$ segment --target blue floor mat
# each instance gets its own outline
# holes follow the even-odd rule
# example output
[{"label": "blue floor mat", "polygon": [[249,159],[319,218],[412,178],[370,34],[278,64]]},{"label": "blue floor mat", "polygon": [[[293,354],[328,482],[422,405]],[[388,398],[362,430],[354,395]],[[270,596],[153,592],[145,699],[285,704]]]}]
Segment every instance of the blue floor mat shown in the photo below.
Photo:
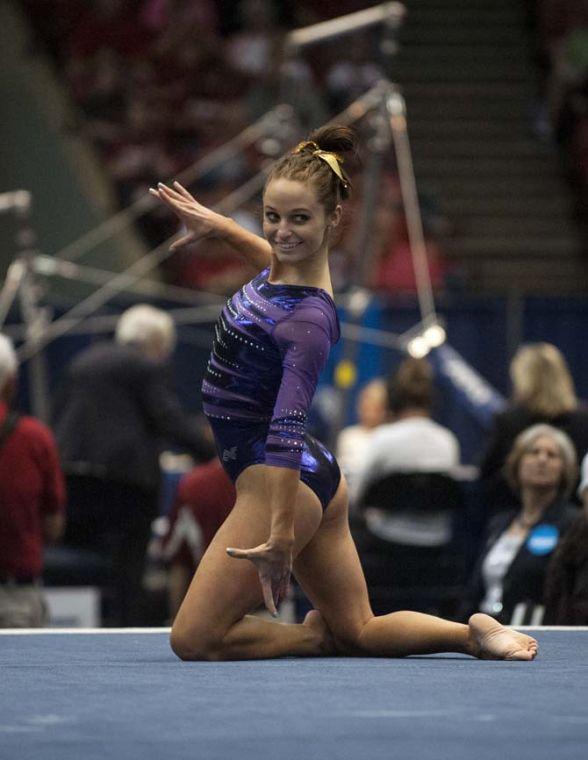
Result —
[{"label": "blue floor mat", "polygon": [[7,760],[212,760],[275,758],[281,760],[426,760],[430,759],[474,760],[584,760],[588,755],[588,632],[543,630],[534,633],[540,644],[540,655],[533,663],[485,662],[454,654],[396,659],[291,659],[222,663],[182,663],[172,656],[165,633],[0,635],[0,759]]}]

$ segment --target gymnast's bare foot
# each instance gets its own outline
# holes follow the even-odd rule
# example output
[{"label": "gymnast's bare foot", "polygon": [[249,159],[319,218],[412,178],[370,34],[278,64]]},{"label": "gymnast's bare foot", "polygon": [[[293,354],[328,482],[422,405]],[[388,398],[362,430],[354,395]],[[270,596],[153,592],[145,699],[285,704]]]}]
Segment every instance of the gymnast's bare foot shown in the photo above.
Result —
[{"label": "gymnast's bare foot", "polygon": [[304,617],[303,625],[307,626],[320,636],[320,648],[322,653],[327,656],[336,654],[335,642],[330,630],[321,614],[319,610],[312,610]]},{"label": "gymnast's bare foot", "polygon": [[480,613],[476,613],[470,617],[468,622],[473,655],[481,659],[504,660],[533,660],[538,652],[538,645],[535,639],[527,635],[503,626],[490,616]]}]

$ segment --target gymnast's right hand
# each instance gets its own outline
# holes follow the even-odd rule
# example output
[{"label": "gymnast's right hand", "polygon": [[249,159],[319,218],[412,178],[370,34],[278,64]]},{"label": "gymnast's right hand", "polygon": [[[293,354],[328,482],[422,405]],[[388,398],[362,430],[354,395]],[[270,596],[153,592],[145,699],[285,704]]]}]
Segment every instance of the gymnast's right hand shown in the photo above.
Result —
[{"label": "gymnast's right hand", "polygon": [[164,203],[172,210],[187,229],[186,233],[172,243],[169,249],[174,250],[180,247],[217,234],[223,224],[227,222],[226,218],[199,203],[179,182],[175,181],[172,188],[160,183],[154,188],[149,189],[149,193]]},{"label": "gymnast's right hand", "polygon": [[292,545],[288,543],[272,543],[271,538],[267,542],[251,549],[245,549],[227,548],[227,554],[233,558],[249,560],[256,566],[260,579],[265,606],[273,616],[277,616],[277,605],[287,594],[292,565]]}]

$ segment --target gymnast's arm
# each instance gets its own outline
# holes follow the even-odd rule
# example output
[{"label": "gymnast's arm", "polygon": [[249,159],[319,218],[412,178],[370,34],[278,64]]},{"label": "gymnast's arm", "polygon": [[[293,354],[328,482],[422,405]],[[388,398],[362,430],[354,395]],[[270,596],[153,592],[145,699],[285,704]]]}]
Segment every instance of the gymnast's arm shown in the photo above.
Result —
[{"label": "gymnast's arm", "polygon": [[227,548],[227,553],[235,559],[248,560],[254,564],[258,573],[265,606],[273,616],[277,616],[277,604],[287,593],[293,560],[294,534],[294,517],[296,500],[300,479],[299,469],[290,469],[266,465],[264,475],[263,492],[258,495],[269,502],[271,511],[270,535],[266,541],[258,546],[248,549]]},{"label": "gymnast's arm", "polygon": [[208,237],[218,238],[228,245],[258,271],[269,266],[271,247],[266,240],[242,227],[233,220],[200,204],[181,184],[175,181],[173,189],[159,182],[157,189],[151,188],[150,193],[168,206],[178,217],[188,231],[170,245],[172,250]]},{"label": "gymnast's arm", "polygon": [[276,400],[265,447],[265,495],[270,506],[270,534],[265,544],[251,549],[227,549],[230,556],[240,559],[249,559],[257,566],[266,606],[272,614],[276,614],[276,604],[286,593],[292,565],[292,558],[295,535],[294,528],[295,507],[300,481],[300,467],[303,450],[306,419],[320,373],[326,364],[330,347],[330,341],[326,325],[317,324],[322,315],[315,311],[310,317],[316,321],[311,322],[304,319],[291,319],[278,325],[273,333],[282,354],[282,380]]}]

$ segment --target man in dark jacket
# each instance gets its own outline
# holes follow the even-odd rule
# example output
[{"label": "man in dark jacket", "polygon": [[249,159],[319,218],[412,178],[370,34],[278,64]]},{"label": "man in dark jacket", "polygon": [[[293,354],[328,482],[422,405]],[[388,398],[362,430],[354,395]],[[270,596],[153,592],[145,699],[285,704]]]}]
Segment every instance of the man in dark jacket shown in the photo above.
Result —
[{"label": "man in dark jacket", "polygon": [[151,522],[157,513],[160,481],[159,457],[163,442],[172,443],[190,453],[196,461],[204,461],[214,454],[199,424],[184,413],[175,394],[168,386],[166,365],[175,345],[175,328],[168,314],[147,305],[138,305],[126,311],[117,324],[115,341],[94,344],[79,354],[68,369],[62,404],[56,420],[56,435],[67,480],[68,512],[67,544],[100,552],[112,563],[114,575],[114,603],[110,622],[116,625],[140,625],[139,603],[146,548],[150,535]]}]

